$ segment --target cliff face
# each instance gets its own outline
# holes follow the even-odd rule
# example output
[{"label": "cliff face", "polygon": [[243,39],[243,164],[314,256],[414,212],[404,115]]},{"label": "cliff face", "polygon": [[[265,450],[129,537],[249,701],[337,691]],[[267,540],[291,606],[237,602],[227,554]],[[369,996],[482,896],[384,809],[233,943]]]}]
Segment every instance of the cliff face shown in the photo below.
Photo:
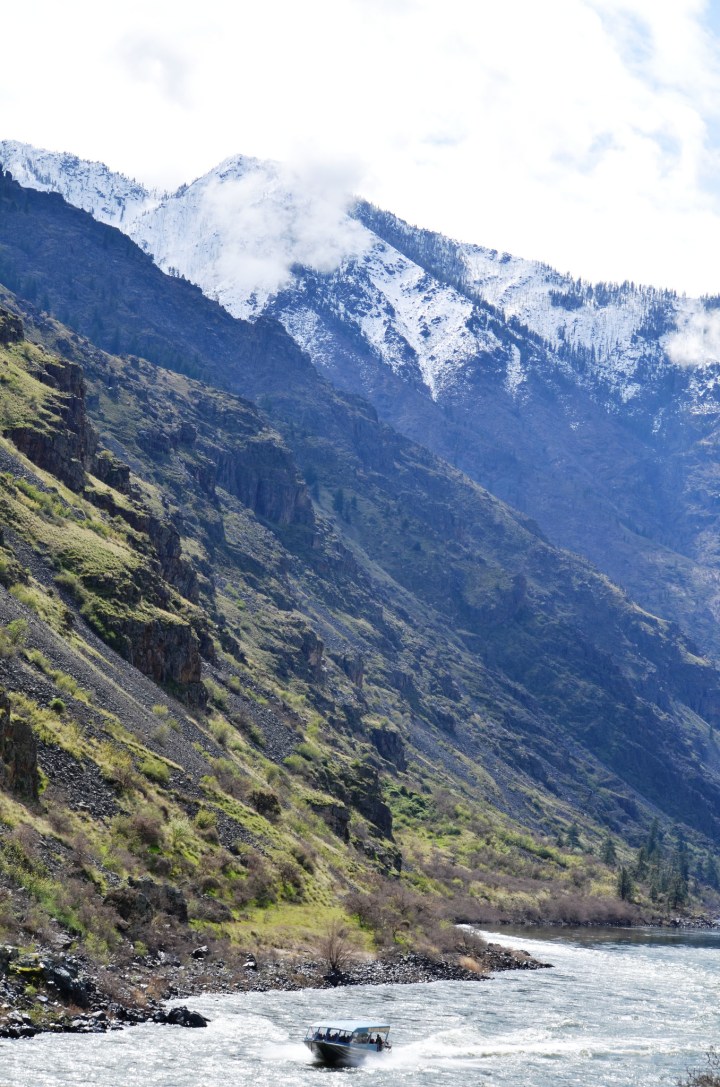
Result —
[{"label": "cliff face", "polygon": [[[133,531],[133,538],[123,540],[120,554],[116,542],[84,513],[67,534],[53,534],[38,521],[37,530],[65,577],[64,586],[76,596],[94,626],[143,672],[161,683],[173,683],[193,703],[203,703],[204,693],[200,682],[201,664],[198,639],[186,617],[165,612],[173,596],[173,588],[198,594],[193,571],[182,561],[178,530],[133,500],[107,486],[99,491],[91,483],[92,471],[116,481],[127,495],[130,491],[129,470],[98,450],[97,434],[88,419],[83,371],[76,362],[25,345],[21,320],[0,307],[0,324],[13,330],[9,346],[17,345],[16,352],[9,351],[0,362],[8,385],[18,391],[7,401],[2,414],[4,436],[31,462],[77,494],[89,497],[100,509],[109,510]],[[48,496],[45,503],[46,517],[61,517],[68,500],[50,497],[52,488],[42,484]],[[20,511],[7,508],[7,519],[20,530]],[[137,558],[130,548],[145,552],[144,558]]]},{"label": "cliff face", "polygon": [[[389,765],[403,765],[403,746],[389,747],[371,715],[385,716],[384,699],[367,695],[334,661],[374,660],[372,688],[390,689],[402,713],[397,734],[406,751],[428,728],[452,739],[470,758],[486,759],[488,741],[504,775],[522,770],[572,796],[578,778],[589,783],[597,759],[617,781],[710,831],[720,817],[714,770],[682,755],[674,701],[713,718],[718,677],[670,628],[639,610],[585,565],[554,551],[533,523],[513,513],[455,471],[379,422],[376,412],[360,399],[340,395],[312,371],[290,368],[281,388],[272,364],[262,402],[285,435],[281,442],[255,407],[236,395],[264,379],[263,357],[223,371],[224,392],[154,366],[136,356],[124,361],[92,350],[78,336],[68,337],[39,322],[38,333],[83,366],[90,389],[89,402],[105,443],[142,473],[171,508],[176,531],[159,551],[146,516],[117,497],[118,516],[151,536],[145,546],[156,567],[136,569],[123,592],[135,600],[139,586],[156,607],[167,610],[174,595],[161,573],[180,563],[173,585],[183,584],[182,568],[192,553],[198,600],[213,618],[209,626],[193,614],[184,625],[124,608],[106,621],[107,605],[98,608],[99,627],[108,625],[123,653],[156,679],[184,686],[190,698],[197,697],[198,653],[213,661],[221,644],[241,653],[247,634],[232,626],[222,597],[237,585],[243,606],[252,608],[258,647],[282,682],[314,680],[313,701],[333,721],[356,726]],[[594,801],[600,819],[623,819],[611,794],[597,790]],[[170,322],[171,308],[161,309],[157,325],[180,341],[182,330]],[[497,729],[477,727],[479,706],[489,707]],[[308,631],[328,652],[304,651]],[[314,512],[298,464],[313,487],[319,512]],[[240,323],[226,332],[240,343],[246,332]],[[579,747],[571,770],[566,758],[567,744]],[[166,279],[152,289],[174,292],[176,282]],[[152,330],[152,308],[143,317]]]},{"label": "cliff face", "polygon": [[304,482],[299,475],[288,451],[283,449],[278,442],[258,437],[247,442],[242,449],[221,450],[218,454],[216,484],[234,495],[262,518],[280,526],[301,525],[312,527],[314,520],[312,504]]}]

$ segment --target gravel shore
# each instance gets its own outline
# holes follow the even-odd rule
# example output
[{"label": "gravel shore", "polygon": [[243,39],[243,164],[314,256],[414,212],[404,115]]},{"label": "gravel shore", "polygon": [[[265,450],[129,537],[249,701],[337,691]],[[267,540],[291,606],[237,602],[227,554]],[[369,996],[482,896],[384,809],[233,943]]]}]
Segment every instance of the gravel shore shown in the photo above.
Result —
[{"label": "gravel shore", "polygon": [[[179,1001],[206,992],[265,992],[362,985],[403,984],[454,981],[475,982],[489,979],[494,971],[543,969],[550,965],[533,959],[528,953],[492,944],[471,960],[455,961],[414,953],[396,954],[355,962],[342,971],[329,971],[319,962],[296,955],[277,956],[258,961],[251,955],[242,966],[230,966],[202,945],[185,964],[162,955],[135,959],[123,971],[110,965],[93,975],[79,957],[20,953],[17,948],[0,948],[0,1038],[27,1038],[43,1032],[99,1033],[147,1021],[194,1027],[205,1026],[203,1018],[187,1008],[164,1008],[165,1000]],[[112,998],[112,990],[130,984],[138,997],[133,1001]]]}]

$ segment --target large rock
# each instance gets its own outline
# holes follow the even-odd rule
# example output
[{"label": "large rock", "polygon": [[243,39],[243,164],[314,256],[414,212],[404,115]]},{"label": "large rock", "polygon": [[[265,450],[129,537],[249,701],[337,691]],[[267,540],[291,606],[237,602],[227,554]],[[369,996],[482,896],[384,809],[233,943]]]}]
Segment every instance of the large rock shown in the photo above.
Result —
[{"label": "large rock", "polygon": [[24,337],[24,333],[23,324],[21,318],[0,307],[0,344],[6,346],[16,342],[20,342]]},{"label": "large rock", "polygon": [[349,842],[349,836],[350,810],[343,804],[331,801],[311,800],[307,802],[311,809],[324,820],[333,832],[344,842]]},{"label": "large rock", "polygon": [[5,691],[0,687],[0,786],[17,795],[32,800],[37,800],[39,780],[37,760],[37,744],[31,728],[25,721],[11,718],[9,700]]},{"label": "large rock", "polygon": [[370,730],[370,739],[381,757],[393,765],[401,772],[407,768],[407,760],[403,741],[399,733],[393,729],[381,727],[375,727]]},{"label": "large rock", "polygon": [[130,878],[129,885],[147,898],[155,910],[175,917],[184,924],[188,922],[188,909],[187,902],[182,892],[176,887],[167,883],[158,883],[148,878],[136,879]]},{"label": "large rock", "polygon": [[155,1022],[165,1023],[171,1025],[177,1025],[190,1028],[199,1028],[206,1027],[209,1021],[199,1013],[192,1011],[184,1006],[171,1008],[169,1012],[159,1012],[153,1017]]},{"label": "large rock", "polygon": [[206,693],[201,681],[202,661],[198,639],[190,625],[181,621],[172,622],[168,616],[167,620],[156,619],[128,618],[119,625],[120,648],[124,655],[135,667],[161,685],[174,684],[180,689],[179,693],[192,705],[205,705]]},{"label": "large rock", "polygon": [[261,435],[251,439],[240,449],[222,450],[218,456],[216,483],[237,497],[263,519],[279,525],[314,525],[314,516],[312,502],[287,449],[278,442],[277,436]]},{"label": "large rock", "polygon": [[114,909],[123,921],[135,926],[145,924],[152,920],[158,911],[175,917],[182,923],[188,923],[188,910],[187,903],[182,892],[172,885],[157,883],[148,878],[136,879],[131,878],[126,885],[112,890],[104,899],[104,904]]},{"label": "large rock", "polygon": [[103,901],[105,905],[115,910],[123,921],[132,926],[143,925],[151,921],[155,914],[155,910],[147,896],[136,888],[124,886],[111,890]]}]

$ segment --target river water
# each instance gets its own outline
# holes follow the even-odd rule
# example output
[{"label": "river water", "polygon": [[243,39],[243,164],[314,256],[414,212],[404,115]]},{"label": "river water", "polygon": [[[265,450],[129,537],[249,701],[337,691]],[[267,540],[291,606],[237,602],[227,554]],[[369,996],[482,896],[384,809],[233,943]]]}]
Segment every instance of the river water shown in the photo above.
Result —
[{"label": "river water", "polygon": [[[147,1025],[105,1035],[40,1036],[32,1041],[0,1041],[0,1087],[136,1087],[321,1087],[338,1081],[356,1087],[446,1087],[501,1087],[652,1087],[674,1084],[687,1068],[702,1065],[707,1047],[720,1039],[720,934],[533,930],[532,936],[504,933],[489,938],[524,949],[555,966],[552,970],[499,974],[490,982],[368,987],[339,990],[198,997],[186,1002],[213,1020],[205,1030]],[[301,1040],[307,1023],[326,1016],[352,1018],[365,1015],[392,1022],[393,1052],[371,1057],[362,1068],[336,1071],[314,1067]]]}]

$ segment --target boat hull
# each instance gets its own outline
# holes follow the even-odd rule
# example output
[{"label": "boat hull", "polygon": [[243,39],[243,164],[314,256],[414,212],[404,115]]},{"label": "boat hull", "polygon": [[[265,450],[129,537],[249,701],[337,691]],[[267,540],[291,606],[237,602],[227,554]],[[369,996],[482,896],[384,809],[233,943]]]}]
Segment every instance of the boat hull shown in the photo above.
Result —
[{"label": "boat hull", "polygon": [[304,1042],[317,1062],[330,1066],[356,1066],[364,1061],[369,1054],[378,1052],[375,1046],[356,1045],[330,1042],[311,1039]]}]

